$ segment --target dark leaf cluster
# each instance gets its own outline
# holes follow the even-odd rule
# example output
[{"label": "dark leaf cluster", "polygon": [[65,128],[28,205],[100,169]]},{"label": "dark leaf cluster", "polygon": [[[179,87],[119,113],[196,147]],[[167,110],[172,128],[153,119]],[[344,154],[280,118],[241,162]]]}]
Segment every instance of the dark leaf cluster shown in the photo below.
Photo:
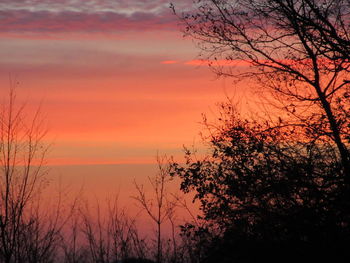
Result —
[{"label": "dark leaf cluster", "polygon": [[207,257],[202,261],[231,262],[236,259],[240,262],[254,262],[260,257],[277,262],[282,257],[284,262],[308,258],[312,259],[332,257],[333,258],[349,256],[345,249],[350,233],[350,206],[349,190],[335,146],[329,143],[321,143],[311,140],[303,140],[298,131],[289,127],[274,126],[241,118],[236,112],[231,115],[230,122],[224,122],[210,129],[210,154],[199,160],[194,160],[194,155],[188,150],[186,165],[172,163],[172,173],[182,179],[181,189],[185,192],[194,191],[196,200],[200,202],[203,215],[202,220],[208,223],[206,232],[193,226],[183,228],[183,234],[199,239],[210,232],[212,236],[212,242],[207,243]]}]

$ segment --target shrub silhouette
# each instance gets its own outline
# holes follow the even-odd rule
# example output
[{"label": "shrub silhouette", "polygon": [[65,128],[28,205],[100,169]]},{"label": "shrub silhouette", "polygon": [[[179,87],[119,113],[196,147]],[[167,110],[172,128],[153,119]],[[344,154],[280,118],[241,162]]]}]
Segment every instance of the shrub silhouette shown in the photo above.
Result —
[{"label": "shrub silhouette", "polygon": [[210,146],[211,154],[201,159],[196,158],[190,151],[186,152],[187,164],[183,165],[175,163],[171,164],[173,176],[179,176],[182,180],[181,189],[185,192],[195,191],[195,199],[200,202],[203,215],[201,219],[207,223],[203,230],[189,224],[183,227],[183,235],[199,240],[211,238],[201,249],[203,262],[256,262],[263,259],[271,261],[292,261],[308,258],[312,260],[350,258],[345,246],[349,240],[350,199],[344,172],[335,147],[332,143],[321,144],[303,140],[298,130],[290,127],[273,127],[266,123],[243,119],[230,104],[224,104],[223,108],[227,118],[210,130]]}]

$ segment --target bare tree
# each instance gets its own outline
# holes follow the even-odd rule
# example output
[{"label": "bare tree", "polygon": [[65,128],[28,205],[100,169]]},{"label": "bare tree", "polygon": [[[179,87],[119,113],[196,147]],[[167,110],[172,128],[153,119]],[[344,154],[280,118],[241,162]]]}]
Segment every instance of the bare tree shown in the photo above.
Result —
[{"label": "bare tree", "polygon": [[20,241],[17,245],[14,256],[15,258],[14,262],[26,262],[30,263],[45,262],[55,262],[59,256],[59,244],[61,241],[61,230],[64,224],[62,220],[66,216],[61,215],[61,208],[60,203],[53,209],[43,208],[39,198],[36,205],[32,207],[30,212],[26,212],[26,216],[29,223],[20,227],[19,237]]},{"label": "bare tree", "polygon": [[[194,2],[194,9],[180,15],[185,27],[185,34],[197,40],[204,59],[209,59],[211,65],[215,72],[221,75],[242,79],[247,78],[256,80],[256,84],[270,91],[275,103],[282,111],[283,117],[277,118],[278,125],[292,125],[303,130],[306,139],[318,141],[333,141],[335,146],[338,151],[345,176],[344,180],[350,183],[349,126],[347,120],[349,116],[350,80],[349,70],[350,28],[349,18],[350,8],[349,1],[345,0],[244,0],[240,1],[218,0],[199,0]],[[238,65],[242,62],[250,67],[240,72],[233,66]]]},{"label": "bare tree", "polygon": [[[145,259],[147,256],[147,248],[143,240],[139,235],[135,223],[136,219],[128,216],[125,209],[120,209],[118,205],[118,198],[115,198],[114,201],[108,201],[107,204],[108,205],[107,210],[103,210],[97,201],[96,208],[91,211],[91,209],[88,204],[81,210],[80,219],[76,219],[76,222],[80,222],[80,227],[75,226],[72,230],[72,241],[76,240],[80,233],[82,234],[80,244],[80,251],[86,251],[88,255],[84,261],[104,263],[124,262],[131,258]],[[75,250],[76,243],[73,242],[70,248],[66,249],[69,253],[66,253],[67,256],[73,255]]]},{"label": "bare tree", "polygon": [[[40,233],[50,235],[45,237],[32,236],[32,234],[42,231],[41,226],[38,220],[38,211],[33,210],[45,183],[45,175],[48,171],[43,167],[47,148],[43,140],[46,133],[46,130],[40,117],[40,110],[37,111],[29,122],[24,113],[24,107],[16,105],[16,98],[15,91],[11,88],[7,103],[2,105],[0,115],[0,170],[1,168],[0,180],[0,260],[6,262],[23,262],[28,259],[24,259],[25,251],[29,249],[29,236],[37,241],[43,237],[46,241],[46,252],[42,251],[38,254],[45,254],[51,247],[54,237],[52,229],[45,233]],[[30,253],[34,253],[32,249]]]},{"label": "bare tree", "polygon": [[72,217],[70,222],[67,225],[68,229],[66,235],[62,237],[62,241],[61,244],[64,255],[64,262],[67,263],[71,263],[88,262],[88,251],[84,246],[81,241],[81,222],[80,218],[77,214]]},{"label": "bare tree", "polygon": [[[153,192],[153,197],[148,197],[144,188],[143,185],[140,185],[135,182],[135,186],[137,191],[137,195],[133,197],[141,206],[146,212],[149,216],[152,221],[156,224],[156,243],[157,245],[156,262],[159,263],[163,261],[162,249],[162,227],[163,223],[169,220],[172,226],[173,245],[176,246],[175,236],[174,231],[174,217],[175,209],[177,204],[177,200],[167,192],[167,185],[172,178],[169,176],[168,169],[169,168],[165,162],[167,157],[161,157],[157,156],[158,166],[158,172],[153,178],[149,177],[149,181]],[[176,251],[176,247],[173,247],[174,251]]]}]

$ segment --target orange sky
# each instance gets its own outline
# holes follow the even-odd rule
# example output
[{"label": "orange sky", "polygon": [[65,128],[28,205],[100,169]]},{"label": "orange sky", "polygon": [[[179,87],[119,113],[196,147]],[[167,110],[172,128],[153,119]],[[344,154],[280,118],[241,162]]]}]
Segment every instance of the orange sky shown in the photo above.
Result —
[{"label": "orange sky", "polygon": [[[179,161],[183,155],[183,145],[200,147],[202,113],[215,115],[216,103],[225,100],[227,96],[234,96],[240,100],[248,88],[244,86],[234,87],[229,79],[217,79],[207,66],[200,66],[197,49],[191,39],[184,39],[178,25],[178,19],[170,12],[168,0],[91,0],[1,0],[0,5],[0,103],[6,99],[10,86],[10,78],[18,83],[16,87],[19,102],[26,102],[26,111],[31,112],[41,104],[42,112],[48,126],[47,142],[52,145],[47,159],[50,166],[49,181],[49,194],[60,184],[67,188],[68,198],[74,197],[84,187],[83,196],[92,202],[97,199],[102,200],[119,192],[122,205],[137,214],[140,210],[131,203],[130,196],[135,193],[134,179],[140,183],[147,183],[147,177],[157,173],[156,154],[174,155]],[[185,10],[191,1],[175,0],[174,4],[181,10]],[[179,185],[172,185],[174,190]]]},{"label": "orange sky", "polygon": [[[158,0],[146,1],[86,1],[58,0],[36,1],[7,0],[0,3],[0,15],[4,18],[0,24],[0,74],[1,94],[7,93],[9,85],[9,75],[18,80],[17,92],[22,100],[29,100],[29,107],[42,103],[43,111],[49,127],[49,139],[53,144],[49,159],[51,164],[147,163],[154,162],[157,152],[177,155],[181,155],[182,145],[190,145],[199,140],[201,114],[215,108],[215,103],[224,100],[229,87],[224,80],[218,81],[206,66],[199,67],[196,58],[198,51],[189,39],[185,40],[177,25],[177,20],[171,13],[166,1]],[[185,6],[186,1],[178,1],[178,6]]]}]

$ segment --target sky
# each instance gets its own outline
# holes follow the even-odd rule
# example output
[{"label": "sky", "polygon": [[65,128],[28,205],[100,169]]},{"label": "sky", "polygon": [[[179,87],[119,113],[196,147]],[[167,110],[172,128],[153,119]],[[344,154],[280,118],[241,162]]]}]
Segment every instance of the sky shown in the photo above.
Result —
[{"label": "sky", "polygon": [[[179,161],[183,160],[183,146],[201,148],[202,114],[215,117],[217,104],[232,96],[242,99],[246,90],[244,86],[234,87],[229,79],[218,79],[206,65],[201,65],[198,59],[199,51],[192,39],[184,38],[178,20],[169,7],[169,0],[0,0],[0,103],[4,103],[11,87],[15,87],[18,105],[24,103],[26,113],[30,116],[40,107],[41,114],[48,131],[45,141],[51,148],[46,156],[49,184],[47,191],[49,197],[63,190],[69,202],[79,195],[90,203],[118,195],[121,206],[126,206],[131,214],[139,215],[140,209],[130,197],[136,194],[134,182],[145,185],[146,193],[151,194],[148,178],[157,174],[156,156],[165,154]],[[185,0],[173,0],[176,10],[187,10],[191,1]],[[172,193],[179,193],[179,183],[172,183],[169,187]],[[190,205],[197,212],[196,203]]]},{"label": "sky", "polygon": [[[182,155],[182,145],[192,145],[201,140],[199,133],[201,129],[201,114],[211,112],[216,103],[225,99],[228,85],[225,80],[217,80],[213,73],[205,66],[199,66],[197,59],[198,51],[192,40],[183,37],[178,20],[169,7],[169,2],[161,0],[134,1],[116,0],[1,0],[0,5],[0,75],[1,94],[7,94],[10,84],[9,79],[15,80],[18,97],[26,103],[28,108],[34,108],[40,105],[49,129],[47,140],[52,145],[47,162],[52,165],[109,164],[137,164],[154,163],[156,154]],[[191,1],[175,0],[174,4],[178,10],[187,10]]]}]

